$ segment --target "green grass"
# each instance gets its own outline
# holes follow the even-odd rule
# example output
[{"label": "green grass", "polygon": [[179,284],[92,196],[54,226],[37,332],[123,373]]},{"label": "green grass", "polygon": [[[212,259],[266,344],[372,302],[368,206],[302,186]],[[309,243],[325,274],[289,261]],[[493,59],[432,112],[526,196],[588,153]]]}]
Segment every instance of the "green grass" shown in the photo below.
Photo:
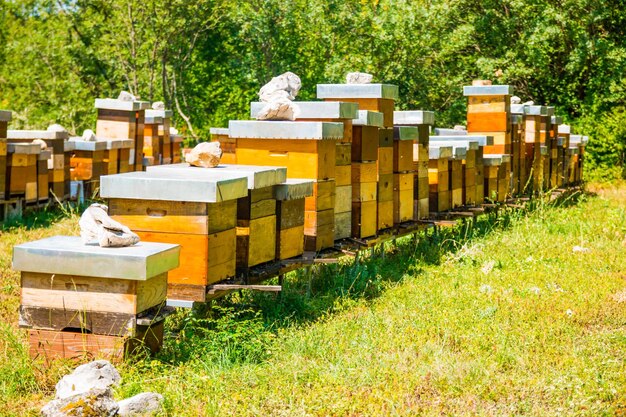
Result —
[{"label": "green grass", "polygon": [[[595,188],[597,196],[584,195],[556,207],[540,205],[526,217],[513,212],[485,218],[473,226],[448,230],[416,240],[402,239],[385,247],[385,255],[315,269],[310,283],[304,271],[288,275],[282,296],[244,292],[190,312],[181,311],[167,321],[168,338],[162,352],[156,358],[144,358],[119,366],[124,380],[117,393],[120,398],[151,389],[165,395],[166,415],[378,416],[383,415],[529,415],[540,416],[624,414],[626,410],[626,310],[626,189],[623,185]],[[0,316],[7,325],[0,326],[0,415],[36,415],[38,408],[50,399],[56,379],[72,366],[59,363],[49,369],[28,360],[24,337],[17,327],[18,276],[10,270],[10,249],[13,244],[51,234],[76,232],[76,215],[44,228],[13,228],[0,237],[2,283]],[[573,252],[574,245],[588,248],[588,252]]]}]

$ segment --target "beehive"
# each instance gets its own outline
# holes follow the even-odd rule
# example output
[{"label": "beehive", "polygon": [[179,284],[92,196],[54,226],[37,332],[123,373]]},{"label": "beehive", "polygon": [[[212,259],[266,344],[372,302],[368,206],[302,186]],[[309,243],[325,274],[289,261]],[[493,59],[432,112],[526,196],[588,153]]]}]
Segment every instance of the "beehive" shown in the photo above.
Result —
[{"label": "beehive", "polygon": [[[467,138],[458,136],[432,136],[430,142],[435,146],[449,146],[453,147],[453,155],[455,160],[460,160],[461,180],[460,187],[458,181],[453,178],[455,168],[458,172],[458,162],[451,162],[450,167],[450,179],[451,201],[452,206],[459,205],[472,205],[477,203],[476,192],[477,162],[478,152],[480,147],[486,145],[479,145],[482,143],[489,143],[492,138],[487,136],[473,136]],[[454,188],[460,188],[461,192],[459,197],[459,192],[453,193]]]},{"label": "beehive", "polygon": [[288,179],[283,183],[279,184],[274,187],[274,197],[277,203],[276,214],[276,260],[283,260],[299,256],[303,254],[304,250],[305,199],[313,195],[313,181],[309,180]]},{"label": "beehive", "polygon": [[[65,168],[64,143],[69,137],[69,134],[65,131],[33,130],[8,130],[7,135],[8,141],[14,143],[29,143],[36,139],[42,140],[46,143],[47,147],[50,152],[49,158],[46,163],[47,167],[49,188],[51,192],[61,201],[69,197],[69,190],[66,190],[65,184],[68,177],[65,176],[66,169]],[[43,172],[43,166],[38,171]],[[39,199],[43,199],[43,194],[41,194]],[[44,187],[47,193],[48,186]]]},{"label": "beehive", "polygon": [[551,116],[551,130],[550,135],[552,143],[551,151],[550,156],[551,161],[550,174],[550,188],[555,188],[560,187],[559,180],[559,168],[562,163],[562,156],[559,152],[559,140],[558,129],[559,125],[563,123],[562,118],[558,116]]},{"label": "beehive", "polygon": [[[525,156],[528,173],[528,183],[531,184],[530,191],[534,193],[541,191],[544,187],[544,159],[541,153],[542,134],[541,129],[542,120],[547,116],[547,106],[527,106],[524,106],[524,128]],[[545,143],[545,133],[543,136],[543,143]]]},{"label": "beehive", "polygon": [[[336,141],[335,193],[334,222],[335,240],[351,237],[352,215],[351,211],[352,193],[351,170],[351,158],[353,123],[353,119],[358,118],[358,107],[357,103],[341,102],[307,101],[296,103],[299,109],[299,113],[296,122],[309,122],[313,121],[324,122],[334,122],[343,124],[343,139]],[[251,102],[251,117],[255,119],[266,103]]]},{"label": "beehive", "polygon": [[187,175],[191,178],[214,178],[218,174],[242,175],[246,176],[248,191],[247,196],[237,199],[237,229],[236,268],[239,273],[245,274],[248,268],[275,260],[276,224],[276,200],[274,196],[274,186],[285,182],[287,178],[287,169],[283,167],[271,167],[221,164],[215,168],[205,168],[193,167],[186,163],[165,165],[148,167],[147,171],[164,173],[175,172]]},{"label": "beehive", "polygon": [[450,184],[449,161],[453,154],[453,147],[436,145],[429,143],[429,209],[432,212],[442,212],[451,209],[451,197],[449,187]]},{"label": "beehive", "polygon": [[0,201],[8,198],[8,194],[6,189],[7,183],[7,179],[6,175],[7,171],[7,125],[11,118],[11,111],[0,110]]},{"label": "beehive", "polygon": [[522,149],[522,143],[521,136],[523,132],[522,125],[523,127],[523,115],[519,114],[511,114],[512,134],[511,172],[511,191],[512,195],[516,196],[520,194],[521,187],[522,169],[524,159],[522,157],[523,154]]},{"label": "beehive", "polygon": [[419,129],[414,126],[394,126],[394,151],[393,158],[394,162],[393,166],[394,170],[393,208],[394,224],[397,224],[413,220],[414,216],[414,176],[413,153],[414,142],[419,142]]},{"label": "beehive", "polygon": [[145,110],[144,136],[143,145],[143,165],[144,169],[149,166],[162,164],[163,154],[162,150],[163,144],[163,138],[159,136],[159,128],[161,125],[161,132],[163,132],[163,117],[153,110]]},{"label": "beehive", "polygon": [[211,141],[216,141],[220,142],[220,146],[222,151],[221,163],[228,164],[236,164],[236,154],[235,150],[236,146],[236,141],[234,138],[230,138],[229,135],[228,128],[210,128]]},{"label": "beehive", "polygon": [[[171,159],[166,159],[171,157],[171,140],[170,136],[171,118],[173,114],[172,110],[163,109],[163,110],[148,109],[145,111],[144,148],[146,148],[146,138],[151,136],[153,142],[156,136],[156,141],[153,145],[151,142],[153,163],[154,165],[172,163]],[[150,123],[150,132],[147,131]],[[144,156],[146,155],[144,150]]]},{"label": "beehive", "polygon": [[358,104],[360,110],[368,110],[383,113],[383,127],[393,127],[393,115],[395,102],[398,98],[398,86],[387,84],[317,84],[317,97],[329,101],[334,101],[353,102]]},{"label": "beehive", "polygon": [[430,111],[413,110],[409,111],[394,111],[394,126],[415,126],[418,130],[418,139],[412,142],[413,150],[412,154],[414,178],[413,193],[413,220],[426,219],[429,215],[429,196],[428,173],[428,150],[430,130],[431,126],[434,125],[434,112]]},{"label": "beehive", "polygon": [[238,164],[277,166],[287,167],[287,178],[314,179],[314,195],[305,200],[305,251],[317,251],[334,246],[334,223],[336,160],[336,141],[343,137],[343,126],[339,123],[321,122],[229,121],[229,136],[236,139],[236,156]]},{"label": "beehive", "polygon": [[352,227],[351,236],[357,238],[363,238],[375,236],[378,230],[383,230],[393,225],[393,173],[380,175],[379,157],[379,143],[387,138],[388,132],[384,130],[381,138],[381,132],[384,122],[384,117],[382,113],[368,110],[359,110],[358,118],[353,120],[351,167],[352,193],[351,197]]},{"label": "beehive", "polygon": [[107,200],[111,216],[134,231],[145,241],[175,243],[181,245],[181,256],[180,267],[170,272],[168,280],[168,299],[202,302],[206,300],[206,287],[211,284],[235,276],[236,269],[237,215],[237,199],[248,196],[247,177],[242,174],[213,173],[210,177],[206,174],[194,177],[182,172],[172,170],[167,172],[136,172],[102,177],[101,197]]},{"label": "beehive", "polygon": [[183,149],[182,151],[183,141],[184,141],[182,136],[178,134],[170,134],[171,156],[171,163],[175,164],[182,162],[182,157]]},{"label": "beehive", "polygon": [[37,187],[38,183],[37,172],[37,164],[39,155],[41,152],[41,145],[29,143],[7,143],[7,162],[6,195],[13,197],[23,197],[26,203],[32,203],[37,202],[38,198],[38,192]]},{"label": "beehive", "polygon": [[107,141],[85,141],[80,138],[72,138],[70,139],[74,144],[74,149],[70,161],[71,172],[70,177],[72,181],[82,181],[84,192],[87,197],[91,197],[96,194],[99,189],[100,183],[100,177],[106,173],[107,167],[105,161],[105,154],[107,150]]},{"label": "beehive", "polygon": [[168,271],[178,266],[179,249],[177,245],[145,242],[126,248],[102,248],[96,245],[84,245],[79,237],[56,236],[15,246],[13,254],[13,268],[21,273],[21,283],[20,327],[29,329],[31,357],[42,356],[47,359],[92,356],[118,359],[132,352],[135,347],[143,341],[154,352],[160,348],[163,335],[163,322],[141,324],[141,317],[162,307],[166,297]]},{"label": "beehive", "polygon": [[95,107],[97,111],[96,137],[103,139],[129,139],[133,140],[133,145],[129,157],[129,165],[130,171],[141,171],[143,166],[143,153],[145,110],[149,108],[149,103],[141,101],[126,101],[115,99],[105,98],[105,99],[95,99]]},{"label": "beehive", "polygon": [[493,136],[494,140],[494,144],[484,148],[484,154],[512,154],[512,148],[510,114],[510,97],[513,92],[513,88],[508,85],[473,85],[464,87],[463,94],[468,97],[467,126],[467,130],[469,134],[479,134]]}]

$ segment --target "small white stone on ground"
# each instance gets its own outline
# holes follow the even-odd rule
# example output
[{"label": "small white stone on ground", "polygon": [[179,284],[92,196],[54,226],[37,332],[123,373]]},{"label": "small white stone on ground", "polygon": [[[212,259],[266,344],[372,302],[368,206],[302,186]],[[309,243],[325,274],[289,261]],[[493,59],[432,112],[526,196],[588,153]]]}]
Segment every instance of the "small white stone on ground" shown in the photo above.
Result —
[{"label": "small white stone on ground", "polygon": [[63,377],[56,385],[56,399],[61,399],[83,393],[95,388],[101,389],[105,389],[118,384],[121,380],[121,376],[112,364],[105,360],[97,360],[77,367],[72,373]]},{"label": "small white stone on ground", "polygon": [[86,416],[113,417],[118,415],[119,406],[113,398],[112,390],[109,388],[94,388],[88,391],[65,398],[53,400],[44,406],[41,410],[42,417],[67,417]]},{"label": "small white stone on ground", "polygon": [[147,392],[139,394],[127,399],[118,402],[119,408],[118,415],[122,417],[139,416],[139,415],[144,416],[154,414],[162,409],[163,396],[157,393]]}]

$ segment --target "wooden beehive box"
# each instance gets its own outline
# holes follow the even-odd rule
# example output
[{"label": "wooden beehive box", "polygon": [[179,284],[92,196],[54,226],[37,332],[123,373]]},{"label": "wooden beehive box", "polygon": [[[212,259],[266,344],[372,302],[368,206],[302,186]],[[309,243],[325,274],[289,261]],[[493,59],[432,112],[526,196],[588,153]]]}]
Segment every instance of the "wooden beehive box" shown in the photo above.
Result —
[{"label": "wooden beehive box", "polygon": [[[162,109],[164,110],[147,109],[145,112],[145,118],[146,128],[149,123],[156,124],[156,129],[150,132],[152,137],[156,136],[157,146],[152,146],[152,151],[153,161],[155,165],[171,163],[171,160],[164,159],[164,153],[169,155],[171,147],[170,129],[171,125],[171,119],[173,114],[172,110]],[[148,134],[146,131],[144,134],[144,141]],[[144,142],[144,150],[146,146]],[[166,153],[166,148],[169,148]]]},{"label": "wooden beehive box", "polygon": [[558,116],[551,116],[551,123],[550,140],[551,144],[550,153],[550,188],[558,188],[558,169],[559,164],[558,149],[558,127],[562,122],[562,118]]},{"label": "wooden beehive box", "polygon": [[[50,153],[49,158],[46,163],[47,167],[49,187],[50,191],[61,201],[69,197],[69,190],[66,191],[65,184],[66,178],[65,174],[66,170],[65,166],[64,143],[69,138],[69,134],[65,131],[35,130],[8,130],[7,135],[8,141],[12,143],[31,143],[34,139],[39,139],[45,142]],[[37,172],[43,172],[42,168]],[[40,199],[44,196],[42,193]]]},{"label": "wooden beehive box", "polygon": [[[344,102],[306,101],[296,103],[299,109],[299,113],[296,122],[328,122],[343,123],[343,138],[336,142],[335,191],[335,204],[334,208],[335,216],[334,239],[337,240],[350,237],[352,216],[351,211],[352,193],[351,170],[351,160],[353,125],[353,119],[358,119],[358,104],[354,103]],[[250,105],[252,118],[256,118],[258,114],[267,103],[253,102]]]},{"label": "wooden beehive box", "polygon": [[105,161],[105,154],[107,150],[107,141],[85,141],[79,137],[70,139],[74,144],[74,149],[70,161],[70,177],[72,181],[82,181],[84,189],[85,195],[90,197],[97,193],[100,183],[100,177],[106,174],[107,167]]},{"label": "wooden beehive box", "polygon": [[394,154],[393,128],[381,128],[379,130],[379,143],[377,164],[378,168],[377,203],[377,228],[379,231],[392,227],[394,222],[393,212],[394,202],[394,187],[395,187],[393,166]]},{"label": "wooden beehive box", "polygon": [[248,191],[247,196],[237,199],[237,231],[236,268],[239,275],[247,275],[248,268],[275,260],[276,224],[276,200],[274,196],[274,186],[285,182],[287,178],[287,169],[283,167],[271,167],[221,164],[214,168],[205,168],[193,167],[186,163],[148,167],[147,171],[164,173],[175,172],[187,175],[191,178],[214,178],[218,174],[246,175]]},{"label": "wooden beehive box", "polygon": [[394,224],[398,224],[404,222],[409,221],[414,219],[414,178],[413,151],[414,143],[419,141],[419,129],[415,126],[394,126],[394,202],[393,206],[394,220]]},{"label": "wooden beehive box", "polygon": [[38,156],[37,165],[37,201],[40,203],[46,202],[48,200],[50,187],[49,186],[49,176],[48,163],[52,155],[52,151],[48,149],[42,150]]},{"label": "wooden beehive box", "polygon": [[143,242],[126,248],[102,248],[96,245],[84,245],[79,237],[56,236],[15,246],[13,253],[13,268],[21,273],[20,327],[29,329],[31,357],[42,356],[47,359],[58,358],[66,359],[87,356],[121,358],[127,354],[145,337],[152,340],[147,345],[155,351],[159,349],[162,341],[163,323],[142,323],[142,316],[163,306],[166,298],[168,272],[179,265],[179,249],[178,245]]},{"label": "wooden beehive box", "polygon": [[313,188],[314,182],[310,180],[288,179],[283,183],[279,184],[274,187],[274,197],[277,203],[276,214],[276,260],[283,260],[299,256],[303,254],[304,250],[305,199],[313,195]]},{"label": "wooden beehive box", "polygon": [[317,84],[317,97],[329,101],[334,101],[353,102],[358,104],[360,110],[368,110],[383,113],[383,127],[393,127],[393,115],[395,102],[398,98],[398,86],[387,84]]},{"label": "wooden beehive box", "polygon": [[492,154],[488,155],[484,155],[483,161],[484,169],[484,184],[485,198],[489,201],[500,201],[498,184],[500,173],[500,168],[502,164],[502,155],[495,155]]},{"label": "wooden beehive box", "polygon": [[451,208],[451,199],[449,187],[450,182],[449,171],[449,160],[453,154],[453,146],[440,146],[429,143],[429,211],[436,213],[446,211]]},{"label": "wooden beehive box", "polygon": [[411,143],[413,148],[412,155],[412,170],[414,173],[413,198],[413,219],[416,220],[428,218],[429,214],[429,194],[428,171],[428,150],[430,130],[434,122],[434,112],[430,111],[414,110],[408,111],[394,111],[394,126],[412,126],[418,129],[418,138]]},{"label": "wooden beehive box", "polygon": [[163,144],[163,138],[159,136],[159,127],[163,133],[163,117],[157,111],[149,109],[145,111],[144,135],[143,146],[143,163],[144,171],[147,166],[158,165],[162,163],[163,154],[162,150]]},{"label": "wooden beehive box", "polygon": [[6,188],[7,186],[7,127],[8,123],[11,119],[11,111],[0,110],[0,201],[7,199],[9,196]]},{"label": "wooden beehive box", "polygon": [[124,101],[116,99],[106,98],[104,99],[95,99],[95,107],[98,113],[96,128],[96,137],[104,139],[132,139],[134,142],[130,152],[129,161],[131,171],[141,171],[143,168],[143,153],[145,110],[149,108],[149,103],[141,101]]},{"label": "wooden beehive box", "polygon": [[[536,193],[544,189],[544,156],[541,152],[541,145],[546,143],[545,121],[547,117],[548,111],[546,106],[533,105],[529,106],[527,104],[524,108],[525,156],[526,164],[529,174],[528,184],[532,184],[530,191]],[[542,123],[544,127],[542,131]]]},{"label": "wooden beehive box", "polygon": [[135,172],[102,177],[101,197],[107,200],[109,207],[109,214],[115,219],[126,225],[145,241],[175,243],[181,246],[180,267],[170,272],[168,280],[168,299],[202,302],[206,300],[206,286],[235,276],[236,271],[237,213],[237,199],[248,196],[247,177],[242,174],[215,173],[209,178],[206,174],[199,177],[193,177],[188,174],[174,170],[167,172]]},{"label": "wooden beehive box", "polygon": [[517,114],[511,114],[512,134],[511,170],[512,180],[511,184],[512,190],[511,188],[512,195],[518,196],[520,190],[521,164],[522,147],[521,146],[521,137],[523,121],[523,115]]},{"label": "wooden beehive box", "polygon": [[216,141],[220,142],[220,147],[222,151],[221,163],[228,164],[237,164],[235,148],[236,149],[236,138],[230,138],[229,135],[228,128],[210,128],[211,141]]},{"label": "wooden beehive box", "polygon": [[33,203],[37,201],[38,197],[37,184],[38,184],[37,173],[37,163],[41,148],[39,144],[25,143],[7,143],[7,176],[6,180],[7,186],[7,195],[13,197],[23,197],[26,203]]},{"label": "wooden beehive box", "polygon": [[383,130],[384,118],[382,113],[368,110],[359,110],[357,119],[353,120],[351,167],[352,193],[351,198],[352,224],[351,237],[362,238],[375,236],[378,231],[393,226],[393,173],[380,175],[379,154],[379,147],[381,140],[385,142],[387,131]]},{"label": "wooden beehive box", "polygon": [[570,136],[571,130],[569,125],[565,124],[561,124],[558,128],[558,134],[561,139],[561,146],[563,158],[562,159],[562,164],[560,172],[562,179],[562,185],[568,185],[568,170],[570,158],[569,152],[568,150],[570,146]]},{"label": "wooden beehive box", "polygon": [[172,163],[174,164],[182,162],[183,146],[183,136],[176,134],[170,134],[171,147]]},{"label": "wooden beehive box", "polygon": [[512,150],[510,115],[511,114],[510,103],[510,97],[513,92],[513,88],[508,85],[473,85],[464,87],[463,94],[468,97],[467,130],[469,134],[479,134],[493,136],[494,140],[494,144],[484,148],[484,154],[511,154]]},{"label": "wooden beehive box", "polygon": [[305,251],[317,251],[334,246],[335,169],[336,165],[336,141],[343,137],[343,127],[341,123],[319,122],[238,121],[229,121],[229,136],[236,139],[236,155],[238,164],[277,166],[287,167],[287,177],[315,180],[313,196],[306,199],[305,226]]}]

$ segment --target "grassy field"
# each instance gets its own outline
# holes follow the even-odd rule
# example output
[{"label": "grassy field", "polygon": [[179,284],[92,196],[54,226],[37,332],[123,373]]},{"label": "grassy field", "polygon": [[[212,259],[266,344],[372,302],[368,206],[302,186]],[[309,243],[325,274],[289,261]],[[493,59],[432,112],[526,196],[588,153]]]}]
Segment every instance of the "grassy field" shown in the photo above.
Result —
[{"label": "grassy field", "polygon": [[[426,239],[405,239],[386,247],[384,255],[318,269],[309,283],[304,274],[289,275],[282,296],[239,293],[203,309],[179,313],[167,320],[170,336],[158,357],[140,359],[119,367],[124,380],[117,393],[120,398],[151,389],[164,395],[167,416],[269,415],[276,416],[484,415],[503,416],[626,415],[626,185],[593,187],[594,194],[578,196],[556,206],[540,206],[527,216],[515,213],[487,217],[470,227],[447,230]],[[62,220],[49,213],[26,226],[4,230],[0,239],[0,415],[36,415],[39,407],[50,399],[56,379],[72,367],[67,363],[46,367],[28,360],[24,335],[17,327],[18,275],[9,269],[12,244],[60,233],[76,233],[76,215],[62,216]]]}]

